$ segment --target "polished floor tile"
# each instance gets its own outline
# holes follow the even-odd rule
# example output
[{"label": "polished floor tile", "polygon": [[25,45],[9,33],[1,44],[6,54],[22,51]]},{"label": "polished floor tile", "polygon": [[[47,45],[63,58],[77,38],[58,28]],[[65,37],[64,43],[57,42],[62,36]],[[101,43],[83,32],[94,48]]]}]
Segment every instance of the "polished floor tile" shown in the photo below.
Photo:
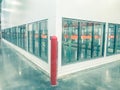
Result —
[{"label": "polished floor tile", "polygon": [[97,68],[90,69],[72,74],[70,75],[68,75],[58,80],[58,85],[55,87],[51,87],[49,77],[46,75],[41,71],[33,64],[31,63],[25,58],[8,45],[3,42],[0,42],[0,90],[120,90],[120,61],[115,62],[97,67]]}]

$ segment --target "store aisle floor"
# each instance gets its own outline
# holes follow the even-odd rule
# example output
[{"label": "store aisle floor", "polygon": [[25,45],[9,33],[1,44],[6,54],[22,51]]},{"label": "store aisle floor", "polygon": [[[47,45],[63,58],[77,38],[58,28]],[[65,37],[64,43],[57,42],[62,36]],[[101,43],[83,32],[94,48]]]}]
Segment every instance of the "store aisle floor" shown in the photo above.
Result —
[{"label": "store aisle floor", "polygon": [[55,87],[51,87],[49,79],[50,78],[41,71],[34,65],[21,55],[12,48],[4,43],[5,42],[0,42],[0,90],[120,90],[120,61],[115,62],[97,67],[97,68],[87,70],[75,73],[75,74],[68,75],[58,80],[58,85]]}]

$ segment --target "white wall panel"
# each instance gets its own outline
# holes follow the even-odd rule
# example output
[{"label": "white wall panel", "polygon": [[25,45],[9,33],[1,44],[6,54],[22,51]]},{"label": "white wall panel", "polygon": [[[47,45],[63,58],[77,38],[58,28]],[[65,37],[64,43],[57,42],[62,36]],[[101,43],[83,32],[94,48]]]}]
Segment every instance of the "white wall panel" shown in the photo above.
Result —
[{"label": "white wall panel", "polygon": [[76,18],[88,20],[101,21],[107,22],[120,23],[120,0],[61,0],[61,4],[62,16],[65,17]]},{"label": "white wall panel", "polygon": [[[43,19],[48,19],[52,17],[52,18],[55,17],[55,2],[56,4],[55,0],[50,1],[52,0],[10,0],[12,1],[8,0],[3,0],[2,7],[3,11],[2,12],[2,16],[5,20],[6,22],[3,21],[2,24],[6,24],[5,26],[8,27],[16,26],[18,25],[25,24],[31,22],[32,22]],[[20,4],[16,4],[14,3],[13,5],[13,2],[16,2]],[[4,27],[4,25],[2,26]]]}]

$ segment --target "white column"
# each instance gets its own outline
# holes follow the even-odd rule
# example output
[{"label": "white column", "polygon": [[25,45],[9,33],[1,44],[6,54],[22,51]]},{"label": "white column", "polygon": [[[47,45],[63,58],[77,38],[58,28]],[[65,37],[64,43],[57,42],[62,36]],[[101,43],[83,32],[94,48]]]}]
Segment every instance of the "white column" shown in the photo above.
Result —
[{"label": "white column", "polygon": [[61,55],[62,47],[62,22],[61,9],[61,0],[56,0],[56,35],[58,39],[58,75],[60,71],[61,73],[61,69],[62,63],[61,65],[62,61]]}]

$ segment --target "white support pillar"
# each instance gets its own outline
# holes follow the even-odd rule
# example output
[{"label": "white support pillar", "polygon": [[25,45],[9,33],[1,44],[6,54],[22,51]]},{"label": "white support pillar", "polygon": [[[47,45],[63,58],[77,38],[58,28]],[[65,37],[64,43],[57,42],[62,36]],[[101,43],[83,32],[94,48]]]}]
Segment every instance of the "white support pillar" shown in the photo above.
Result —
[{"label": "white support pillar", "polygon": [[62,52],[61,54],[62,50],[62,19],[61,10],[62,12],[61,8],[62,4],[61,6],[61,0],[56,0],[56,34],[58,41],[58,75],[60,71],[61,72],[62,63],[62,59],[61,57],[62,55],[61,56]]}]

